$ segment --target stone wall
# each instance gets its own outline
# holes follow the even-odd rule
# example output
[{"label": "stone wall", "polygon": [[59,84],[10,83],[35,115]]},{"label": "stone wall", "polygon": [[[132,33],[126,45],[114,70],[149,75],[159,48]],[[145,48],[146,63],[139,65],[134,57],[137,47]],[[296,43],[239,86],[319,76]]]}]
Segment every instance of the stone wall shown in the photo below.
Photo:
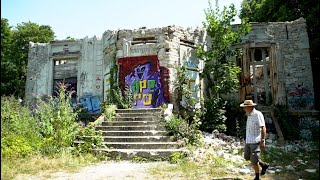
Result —
[{"label": "stone wall", "polygon": [[306,27],[306,21],[302,18],[291,22],[284,22],[270,23],[267,29],[267,33],[274,38],[279,48],[278,50],[279,54],[279,60],[282,64],[283,70],[281,77],[285,84],[285,88],[287,96],[287,104],[291,110],[300,110],[302,109],[307,110],[314,109],[314,98],[313,79],[312,75],[311,62],[309,52],[309,41],[307,32]]}]

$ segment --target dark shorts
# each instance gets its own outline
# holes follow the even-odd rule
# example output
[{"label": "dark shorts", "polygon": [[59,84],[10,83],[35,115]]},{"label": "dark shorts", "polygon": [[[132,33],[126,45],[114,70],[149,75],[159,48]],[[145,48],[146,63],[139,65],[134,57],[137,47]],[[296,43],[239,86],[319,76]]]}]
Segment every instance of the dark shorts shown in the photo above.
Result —
[{"label": "dark shorts", "polygon": [[244,158],[249,161],[250,160],[252,164],[257,164],[259,162],[260,156],[260,150],[259,143],[255,144],[247,144],[245,145],[244,154]]}]

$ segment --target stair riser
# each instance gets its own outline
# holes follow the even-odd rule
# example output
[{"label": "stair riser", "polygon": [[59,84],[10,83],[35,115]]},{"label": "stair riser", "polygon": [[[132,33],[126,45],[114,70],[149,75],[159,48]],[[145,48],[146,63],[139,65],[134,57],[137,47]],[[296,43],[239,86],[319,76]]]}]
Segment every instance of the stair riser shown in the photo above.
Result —
[{"label": "stair riser", "polygon": [[150,127],[146,126],[145,128],[144,126],[138,127],[140,126],[134,127],[126,127],[128,126],[120,127],[107,127],[104,126],[100,127],[96,127],[96,130],[109,131],[149,131],[153,130],[160,131],[165,131],[165,128],[161,126],[156,126]]},{"label": "stair riser", "polygon": [[[109,122],[122,121],[149,121],[158,122],[162,119],[161,118],[152,116],[148,117],[142,116],[144,117],[116,117],[112,120]],[[104,121],[107,122],[109,121]]]},{"label": "stair riser", "polygon": [[152,137],[150,138],[103,138],[103,141],[106,142],[169,142],[171,141],[170,137],[153,138]]},{"label": "stair riser", "polygon": [[147,131],[143,132],[132,132],[128,131],[126,132],[102,132],[102,135],[105,136],[165,136],[168,134],[165,132],[151,132]]},{"label": "stair riser", "polygon": [[179,148],[179,145],[177,144],[106,144],[106,146],[111,148],[118,149],[175,149]]},{"label": "stair riser", "polygon": [[161,109],[118,109],[117,108],[116,113],[161,113]]},{"label": "stair riser", "polygon": [[147,113],[119,113],[115,115],[117,116],[115,117],[138,117],[153,118],[161,118],[161,114],[159,113],[149,113],[151,114]]},{"label": "stair riser", "polygon": [[136,126],[151,125],[157,125],[161,122],[159,121],[119,121],[121,122],[115,121],[111,121],[113,122],[102,122],[102,126],[125,126],[123,125],[132,126]]},{"label": "stair riser", "polygon": [[158,152],[154,153],[146,152],[136,152],[132,153],[120,152],[114,151],[110,152],[104,151],[94,151],[94,153],[97,153],[106,154],[110,157],[115,159],[119,157],[122,159],[120,160],[131,160],[135,157],[141,157],[146,158],[150,160],[156,160],[161,158],[162,159],[168,159],[172,153],[173,152]]}]

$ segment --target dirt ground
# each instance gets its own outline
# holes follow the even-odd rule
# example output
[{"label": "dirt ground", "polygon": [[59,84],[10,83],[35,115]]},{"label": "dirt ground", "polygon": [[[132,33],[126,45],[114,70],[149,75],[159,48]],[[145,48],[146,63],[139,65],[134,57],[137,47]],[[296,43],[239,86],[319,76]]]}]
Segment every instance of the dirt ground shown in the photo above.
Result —
[{"label": "dirt ground", "polygon": [[37,175],[32,176],[28,175],[20,175],[15,179],[22,180],[33,180],[38,179],[59,180],[121,180],[125,179],[132,180],[136,180],[153,179],[148,172],[148,169],[162,164],[169,165],[169,162],[159,162],[137,163],[129,161],[118,161],[120,162],[112,161],[107,161],[95,165],[91,165],[83,168],[78,172],[73,173],[67,172],[57,172],[48,174],[44,172]]},{"label": "dirt ground", "polygon": [[[35,180],[33,179],[42,180],[103,180],[144,180],[172,179],[176,180],[183,179],[177,175],[169,175],[165,177],[161,176],[161,177],[150,174],[149,169],[158,166],[175,166],[167,162],[144,162],[138,163],[130,161],[118,161],[120,162],[112,161],[107,161],[97,164],[88,166],[81,169],[77,172],[72,173],[68,172],[63,172],[47,173],[43,172],[39,174],[33,176],[27,175],[20,175],[15,179],[20,180]],[[221,178],[213,177],[209,179],[222,180],[229,180],[237,178],[245,180],[255,179],[252,173],[247,175],[231,176],[228,178]],[[277,177],[277,175],[271,174],[267,174],[261,177],[262,180],[270,180],[295,179],[292,177],[284,177],[286,176]]]}]

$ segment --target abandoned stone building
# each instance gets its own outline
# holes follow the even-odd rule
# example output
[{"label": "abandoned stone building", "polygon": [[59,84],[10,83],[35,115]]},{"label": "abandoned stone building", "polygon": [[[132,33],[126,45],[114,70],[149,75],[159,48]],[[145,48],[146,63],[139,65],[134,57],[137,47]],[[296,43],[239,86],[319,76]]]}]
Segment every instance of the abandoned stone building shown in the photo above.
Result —
[{"label": "abandoned stone building", "polygon": [[[122,88],[126,85],[133,89],[134,108],[152,108],[157,107],[164,103],[176,103],[173,86],[177,65],[185,65],[190,78],[189,87],[194,91],[194,95],[200,98],[204,96],[203,91],[205,85],[199,76],[205,64],[195,56],[196,45],[202,44],[208,40],[203,29],[185,29],[174,25],[161,28],[148,29],[144,27],[133,30],[104,31],[102,38],[94,37],[90,38],[86,37],[79,40],[60,40],[47,43],[30,43],[25,100],[30,101],[36,95],[53,95],[55,91],[55,84],[60,81],[71,84],[70,89],[76,90],[75,97],[77,101],[89,95],[99,101],[107,101],[110,95],[111,84],[119,81]],[[243,56],[235,59],[242,69],[240,80],[241,89],[238,94],[239,103],[245,99],[252,99],[260,105],[288,105],[290,110],[314,110],[314,99],[313,80],[309,52],[309,42],[304,18],[295,21],[285,22],[251,23],[251,32],[246,36],[242,38],[242,42],[237,46],[243,50]],[[119,68],[114,68],[116,64]]]}]

